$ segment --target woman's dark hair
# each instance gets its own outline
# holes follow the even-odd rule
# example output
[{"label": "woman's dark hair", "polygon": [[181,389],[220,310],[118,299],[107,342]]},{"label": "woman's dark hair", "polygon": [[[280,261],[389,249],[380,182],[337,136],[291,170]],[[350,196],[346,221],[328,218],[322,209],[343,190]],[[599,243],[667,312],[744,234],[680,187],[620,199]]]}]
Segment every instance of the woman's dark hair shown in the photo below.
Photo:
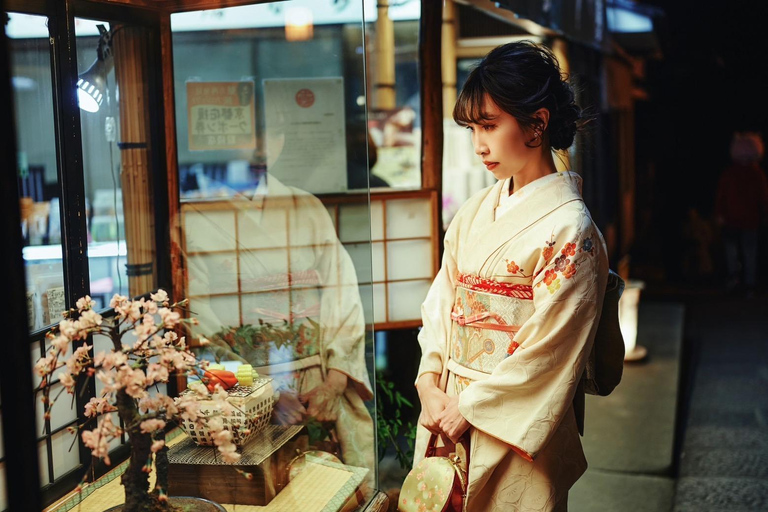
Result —
[{"label": "woman's dark hair", "polygon": [[[551,149],[562,150],[569,148],[572,144],[576,133],[585,123],[581,109],[576,103],[573,89],[561,71],[556,57],[549,48],[527,41],[504,44],[494,49],[471,71],[460,93],[453,111],[453,118],[460,125],[477,124],[491,120],[483,109],[484,95],[488,95],[498,107],[514,117],[522,128],[539,131],[542,135],[537,143],[527,145],[534,147],[541,145],[545,132],[548,136]],[[546,130],[542,130],[541,123],[533,114],[542,107],[548,109],[550,116]]]}]

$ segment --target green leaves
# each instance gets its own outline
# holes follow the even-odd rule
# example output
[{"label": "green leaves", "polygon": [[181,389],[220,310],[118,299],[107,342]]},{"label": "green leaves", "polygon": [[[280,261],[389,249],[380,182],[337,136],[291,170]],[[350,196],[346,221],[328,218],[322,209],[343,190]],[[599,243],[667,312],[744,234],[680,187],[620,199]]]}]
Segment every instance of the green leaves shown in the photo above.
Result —
[{"label": "green leaves", "polygon": [[[410,421],[403,423],[403,409],[407,407],[413,409],[413,404],[403,396],[395,387],[394,383],[385,380],[379,372],[376,379],[378,393],[376,404],[377,436],[378,440],[377,447],[379,462],[383,459],[389,448],[393,448],[398,462],[403,469],[410,468],[413,458],[416,433],[416,426]],[[386,413],[387,405],[394,407],[393,416],[388,418]],[[406,441],[406,451],[402,449],[398,441],[401,436]]]}]

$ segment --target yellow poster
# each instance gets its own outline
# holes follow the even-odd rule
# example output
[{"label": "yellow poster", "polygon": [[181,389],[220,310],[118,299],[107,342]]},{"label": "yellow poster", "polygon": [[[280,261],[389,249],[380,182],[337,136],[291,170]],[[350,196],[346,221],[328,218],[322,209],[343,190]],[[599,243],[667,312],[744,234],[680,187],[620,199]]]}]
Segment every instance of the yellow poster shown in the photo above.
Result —
[{"label": "yellow poster", "polygon": [[188,128],[189,150],[255,149],[254,81],[241,81],[239,82],[187,82]]}]

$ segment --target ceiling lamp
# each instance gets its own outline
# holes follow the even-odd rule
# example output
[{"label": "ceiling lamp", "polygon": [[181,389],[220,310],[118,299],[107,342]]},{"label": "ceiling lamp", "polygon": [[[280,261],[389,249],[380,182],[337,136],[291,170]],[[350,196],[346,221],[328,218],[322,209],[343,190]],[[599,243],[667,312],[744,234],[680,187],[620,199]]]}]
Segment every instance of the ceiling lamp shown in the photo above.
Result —
[{"label": "ceiling lamp", "polygon": [[309,8],[303,7],[287,7],[285,13],[285,36],[287,41],[305,41],[313,38],[313,13]]}]

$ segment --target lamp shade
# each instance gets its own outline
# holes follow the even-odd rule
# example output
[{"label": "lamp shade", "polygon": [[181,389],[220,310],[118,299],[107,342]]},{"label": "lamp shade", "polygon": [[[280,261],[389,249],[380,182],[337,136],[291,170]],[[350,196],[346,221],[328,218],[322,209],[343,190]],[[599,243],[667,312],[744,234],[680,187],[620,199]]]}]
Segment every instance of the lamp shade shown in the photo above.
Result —
[{"label": "lamp shade", "polygon": [[106,63],[103,59],[99,58],[92,66],[78,77],[77,85],[78,103],[81,109],[90,112],[97,112],[102,104],[106,88],[106,78],[108,71],[108,67]]}]

